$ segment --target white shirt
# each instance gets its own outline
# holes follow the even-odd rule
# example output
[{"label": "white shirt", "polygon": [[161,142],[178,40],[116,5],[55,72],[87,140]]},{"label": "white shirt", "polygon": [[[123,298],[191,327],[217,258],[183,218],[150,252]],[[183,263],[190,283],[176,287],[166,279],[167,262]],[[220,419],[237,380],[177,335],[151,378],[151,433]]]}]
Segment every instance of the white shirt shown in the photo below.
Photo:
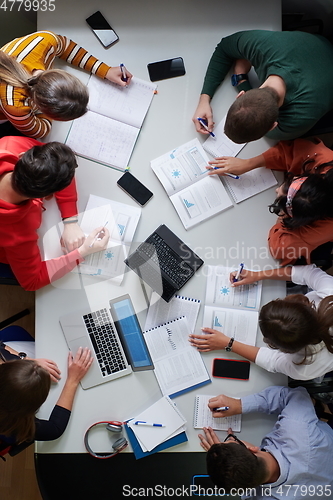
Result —
[{"label": "white shirt", "polygon": [[[286,353],[266,347],[260,348],[255,361],[257,365],[271,372],[275,372],[282,373],[296,380],[309,380],[324,375],[328,372],[333,370],[333,355],[326,348],[323,342],[313,347],[314,356],[309,364],[296,365],[304,359],[304,351],[302,350],[297,353]],[[301,285],[306,285],[313,290],[306,295],[310,301],[313,301],[317,307],[322,299],[329,295],[333,295],[333,276],[331,276],[314,265],[308,265],[306,266],[293,266],[291,279],[295,283]]]}]

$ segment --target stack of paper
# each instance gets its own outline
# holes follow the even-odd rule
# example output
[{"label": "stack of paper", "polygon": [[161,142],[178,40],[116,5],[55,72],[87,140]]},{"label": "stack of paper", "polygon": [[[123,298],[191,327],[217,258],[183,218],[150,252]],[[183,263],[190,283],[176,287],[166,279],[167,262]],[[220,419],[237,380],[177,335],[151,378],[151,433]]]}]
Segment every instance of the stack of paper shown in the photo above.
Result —
[{"label": "stack of paper", "polygon": [[[167,396],[165,396],[134,418],[127,422],[127,428],[132,431],[143,453],[144,452],[151,452],[160,445],[163,444],[167,445],[162,448],[173,446],[173,438],[180,434],[184,433],[186,426],[186,420],[180,412],[175,403]],[[136,422],[146,423],[149,425],[137,425]],[[153,423],[157,424],[161,424],[164,426],[152,426]]]}]

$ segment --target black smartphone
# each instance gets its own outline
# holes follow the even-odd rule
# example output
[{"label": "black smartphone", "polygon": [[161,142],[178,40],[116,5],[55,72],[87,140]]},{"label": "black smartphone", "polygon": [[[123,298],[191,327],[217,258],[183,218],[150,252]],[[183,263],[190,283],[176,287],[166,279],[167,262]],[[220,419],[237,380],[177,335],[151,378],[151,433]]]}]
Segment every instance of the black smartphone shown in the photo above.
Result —
[{"label": "black smartphone", "polygon": [[146,205],[147,202],[152,198],[153,194],[150,190],[143,185],[140,181],[129,172],[125,172],[123,176],[117,181],[117,185],[121,188],[131,197],[138,203],[142,206]]},{"label": "black smartphone", "polygon": [[178,57],[176,58],[150,63],[147,65],[149,76],[151,81],[155,81],[162,80],[184,75],[185,73],[185,69],[184,62],[182,57]]},{"label": "black smartphone", "polygon": [[86,21],[96,36],[105,48],[109,47],[118,41],[119,37],[101,13],[99,10],[86,19]]},{"label": "black smartphone", "polygon": [[250,362],[245,360],[235,360],[219,358],[215,358],[213,361],[213,368],[212,373],[213,377],[223,378],[227,378],[239,380],[249,380]]}]

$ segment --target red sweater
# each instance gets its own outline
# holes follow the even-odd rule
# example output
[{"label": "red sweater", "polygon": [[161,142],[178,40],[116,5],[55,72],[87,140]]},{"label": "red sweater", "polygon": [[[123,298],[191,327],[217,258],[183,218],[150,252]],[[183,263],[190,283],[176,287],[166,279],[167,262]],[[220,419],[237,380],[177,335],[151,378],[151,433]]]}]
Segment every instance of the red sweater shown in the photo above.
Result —
[{"label": "red sweater", "polygon": [[[36,290],[63,276],[74,268],[78,261],[83,261],[77,249],[59,258],[46,261],[42,261],[37,242],[38,238],[37,230],[40,226],[43,207],[41,199],[30,199],[18,205],[12,204],[0,199],[0,262],[9,264],[15,276],[23,288],[27,290]],[[2,137],[0,141],[0,176],[8,172],[12,172],[21,152],[24,152],[36,145],[41,145],[42,143],[28,137]],[[63,218],[72,216],[77,214],[76,200],[77,196],[74,178],[70,185],[65,189],[55,194],[60,213]]]},{"label": "red sweater", "polygon": [[[310,255],[312,251],[320,245],[329,241],[333,241],[333,219],[317,221],[311,225],[292,230],[285,229],[280,221],[275,224],[269,232],[268,241],[270,251],[273,257],[280,260],[282,266],[293,263],[299,258],[303,256],[310,264]],[[302,166],[304,162],[309,159],[315,160],[307,166],[307,171],[311,173],[316,173],[317,166],[327,162],[333,161],[333,151],[325,146],[322,141],[317,138],[311,141],[304,139],[297,139],[293,141],[281,141],[275,146],[271,148],[263,154],[267,168],[275,170],[292,172],[296,175],[302,174]],[[333,167],[327,167],[323,172]]]}]

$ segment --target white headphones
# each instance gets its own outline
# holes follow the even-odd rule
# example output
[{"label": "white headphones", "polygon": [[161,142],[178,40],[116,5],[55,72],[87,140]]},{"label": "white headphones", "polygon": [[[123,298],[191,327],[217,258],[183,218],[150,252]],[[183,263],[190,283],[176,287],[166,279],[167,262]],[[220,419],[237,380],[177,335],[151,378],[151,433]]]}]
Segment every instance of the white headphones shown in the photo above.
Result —
[{"label": "white headphones", "polygon": [[100,421],[102,422],[97,422],[91,425],[87,430],[84,437],[84,443],[86,448],[90,455],[96,458],[103,459],[111,458],[112,457],[119,453],[123,450],[128,446],[128,441],[122,436],[118,437],[112,444],[112,452],[108,454],[94,452],[91,448],[88,442],[88,438],[90,430],[96,426],[103,424],[107,424],[106,427],[107,430],[113,433],[117,433],[118,434],[122,432],[123,428],[123,423],[118,421]]}]

